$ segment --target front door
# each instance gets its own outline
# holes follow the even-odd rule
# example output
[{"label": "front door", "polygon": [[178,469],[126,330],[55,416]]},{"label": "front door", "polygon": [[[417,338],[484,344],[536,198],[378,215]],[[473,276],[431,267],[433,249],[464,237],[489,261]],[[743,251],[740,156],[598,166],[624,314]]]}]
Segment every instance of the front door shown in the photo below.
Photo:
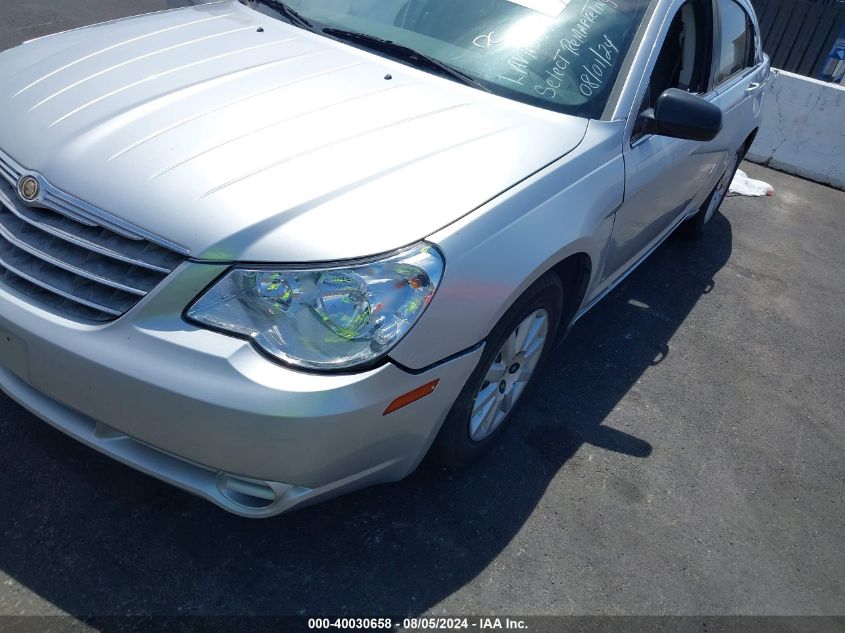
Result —
[{"label": "front door", "polygon": [[[720,149],[718,140],[708,143],[669,138],[638,132],[635,126],[630,142],[626,141],[624,150],[626,175],[625,201],[617,212],[605,273],[607,279],[625,272],[651,249],[692,205],[701,203],[702,193],[713,180],[716,168],[724,159],[724,148]],[[679,8],[665,29],[661,48],[658,54],[637,115],[654,106],[657,97],[668,88],[678,88],[699,94],[715,103],[719,95],[710,89],[713,45],[713,6],[710,0],[689,0]]]}]

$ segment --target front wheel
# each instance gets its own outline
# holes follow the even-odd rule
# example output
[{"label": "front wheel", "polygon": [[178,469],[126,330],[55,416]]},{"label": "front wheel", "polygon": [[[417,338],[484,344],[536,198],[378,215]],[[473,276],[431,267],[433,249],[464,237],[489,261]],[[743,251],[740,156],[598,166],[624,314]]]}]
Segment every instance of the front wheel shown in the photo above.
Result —
[{"label": "front wheel", "polygon": [[536,381],[537,372],[543,364],[556,337],[563,306],[563,287],[557,274],[547,274],[530,287],[507,312],[487,339],[481,360],[450,411],[432,447],[431,454],[436,461],[448,467],[459,468],[477,459],[495,443],[517,406]]}]

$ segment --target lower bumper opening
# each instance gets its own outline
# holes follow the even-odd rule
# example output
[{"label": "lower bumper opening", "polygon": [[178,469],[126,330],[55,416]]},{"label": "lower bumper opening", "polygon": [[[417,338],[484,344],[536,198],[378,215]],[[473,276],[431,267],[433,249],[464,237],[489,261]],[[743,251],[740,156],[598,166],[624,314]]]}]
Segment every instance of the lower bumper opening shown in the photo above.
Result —
[{"label": "lower bumper opening", "polygon": [[220,472],[217,477],[217,487],[221,494],[232,502],[249,509],[258,510],[268,508],[277,501],[276,491],[266,482],[239,477]]}]

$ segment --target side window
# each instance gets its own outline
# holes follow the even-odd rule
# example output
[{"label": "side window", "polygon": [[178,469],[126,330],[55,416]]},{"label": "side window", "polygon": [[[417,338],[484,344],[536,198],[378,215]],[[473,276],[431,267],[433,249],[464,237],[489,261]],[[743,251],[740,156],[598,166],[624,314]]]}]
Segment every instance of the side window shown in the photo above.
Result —
[{"label": "side window", "polygon": [[733,0],[719,0],[721,32],[721,38],[716,83],[720,83],[746,68],[754,65],[756,59],[755,36],[751,19],[743,8]]},{"label": "side window", "polygon": [[[640,109],[639,114],[655,106],[658,97],[668,88],[678,88],[692,93],[703,94],[708,90],[712,53],[712,13],[710,0],[689,0],[675,15],[667,33],[650,78]],[[635,128],[634,137],[639,136],[639,131]]]}]

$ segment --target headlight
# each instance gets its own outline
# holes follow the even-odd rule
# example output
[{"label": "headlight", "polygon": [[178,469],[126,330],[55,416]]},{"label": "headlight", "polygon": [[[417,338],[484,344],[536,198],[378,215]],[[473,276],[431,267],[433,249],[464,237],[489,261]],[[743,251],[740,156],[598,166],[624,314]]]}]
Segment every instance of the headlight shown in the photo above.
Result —
[{"label": "headlight", "polygon": [[270,355],[289,364],[311,369],[344,369],[372,362],[388,353],[414,325],[430,302],[441,279],[444,267],[442,256],[433,246],[422,244],[382,260],[346,266],[310,269],[294,268],[234,268],[199,298],[187,311],[188,318],[201,325],[248,338]]}]

